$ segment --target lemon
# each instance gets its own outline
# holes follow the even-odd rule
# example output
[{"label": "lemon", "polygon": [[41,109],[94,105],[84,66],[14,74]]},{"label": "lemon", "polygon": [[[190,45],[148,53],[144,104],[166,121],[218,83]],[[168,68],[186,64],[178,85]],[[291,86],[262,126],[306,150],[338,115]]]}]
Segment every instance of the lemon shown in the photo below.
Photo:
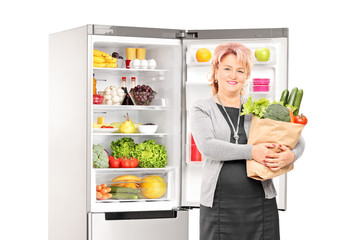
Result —
[{"label": "lemon", "polygon": [[197,50],[196,54],[196,58],[198,62],[206,62],[210,61],[210,60],[212,56],[211,52],[207,49],[205,48],[201,48]]}]

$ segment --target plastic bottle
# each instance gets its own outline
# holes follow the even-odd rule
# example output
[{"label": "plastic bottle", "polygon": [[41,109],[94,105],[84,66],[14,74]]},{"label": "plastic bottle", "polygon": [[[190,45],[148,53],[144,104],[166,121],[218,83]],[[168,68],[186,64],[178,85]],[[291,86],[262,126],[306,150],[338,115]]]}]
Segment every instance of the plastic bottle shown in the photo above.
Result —
[{"label": "plastic bottle", "polygon": [[97,91],[96,87],[96,83],[95,74],[93,74],[93,95],[96,95]]}]

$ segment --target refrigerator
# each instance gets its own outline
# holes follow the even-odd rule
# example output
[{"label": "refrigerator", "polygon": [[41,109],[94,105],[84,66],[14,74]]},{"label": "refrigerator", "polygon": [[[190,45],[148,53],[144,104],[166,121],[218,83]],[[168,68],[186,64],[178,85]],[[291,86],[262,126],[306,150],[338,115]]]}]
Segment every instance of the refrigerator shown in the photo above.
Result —
[{"label": "refrigerator", "polygon": [[[211,88],[207,78],[210,71],[210,62],[199,62],[195,54],[201,47],[213,52],[216,46],[225,42],[239,42],[250,48],[254,53],[257,49],[265,48],[269,50],[271,56],[265,62],[256,60],[246,90],[246,97],[251,96],[255,98],[265,97],[271,100],[279,100],[282,90],[288,87],[288,28],[258,29],[195,30],[146,28],[100,25],[88,25],[52,34],[49,37],[49,239],[106,240],[133,238],[131,239],[189,239],[189,211],[199,207],[201,181],[204,162],[192,141],[189,117],[191,105],[195,100],[211,97]],[[125,137],[132,139],[137,144],[150,140],[165,147],[167,156],[166,167],[152,168],[93,168],[93,145],[102,145],[111,156],[111,143]],[[142,179],[150,175],[160,177],[165,183],[165,193],[158,198],[109,199],[103,200],[97,199],[97,186],[103,184],[111,185],[113,179],[125,175],[131,175]],[[150,105],[119,105],[93,104],[94,87],[98,93],[110,86],[120,87],[125,76],[127,88],[131,87],[130,78],[135,77],[137,85],[147,85],[157,92]],[[94,125],[99,118],[103,118],[105,124],[125,121],[126,114],[136,124],[154,123],[159,126],[155,133],[124,133],[95,129]],[[146,60],[155,59],[156,68],[137,67],[132,63],[126,68],[126,48],[139,48],[146,49]],[[94,67],[94,49],[110,54],[116,52],[124,59],[119,59],[116,67]],[[286,210],[286,174],[273,180],[278,193],[277,200],[279,210]],[[268,79],[266,90],[257,89],[255,79]]]}]

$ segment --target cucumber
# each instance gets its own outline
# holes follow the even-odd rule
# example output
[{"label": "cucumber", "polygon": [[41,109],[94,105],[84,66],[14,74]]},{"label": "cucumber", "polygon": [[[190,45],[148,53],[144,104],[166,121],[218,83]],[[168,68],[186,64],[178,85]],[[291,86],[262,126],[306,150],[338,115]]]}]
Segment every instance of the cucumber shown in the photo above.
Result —
[{"label": "cucumber", "polygon": [[288,89],[285,89],[282,93],[280,100],[281,103],[282,101],[284,106],[287,104],[289,93]]},{"label": "cucumber", "polygon": [[119,193],[114,193],[111,198],[112,199],[141,199],[142,197],[141,195],[129,193],[121,193],[117,192]]},{"label": "cucumber", "polygon": [[294,103],[294,105],[293,106],[297,108],[294,112],[294,116],[297,116],[299,112],[300,107],[303,95],[303,89],[299,89],[296,95],[296,97]]},{"label": "cucumber", "polygon": [[137,194],[141,192],[141,190],[139,189],[124,187],[122,187],[110,186],[111,190],[110,193],[128,193]]},{"label": "cucumber", "polygon": [[294,87],[291,92],[289,98],[288,103],[286,104],[293,106],[294,106],[294,104],[296,96],[298,89],[297,87]]}]

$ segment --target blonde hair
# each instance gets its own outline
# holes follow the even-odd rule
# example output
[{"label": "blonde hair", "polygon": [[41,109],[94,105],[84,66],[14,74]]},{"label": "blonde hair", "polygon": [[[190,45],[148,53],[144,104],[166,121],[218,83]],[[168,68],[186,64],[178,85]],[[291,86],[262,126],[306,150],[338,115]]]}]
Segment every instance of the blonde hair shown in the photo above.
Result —
[{"label": "blonde hair", "polygon": [[[218,83],[216,78],[215,80],[215,73],[218,68],[222,58],[230,54],[234,54],[237,58],[238,62],[245,66],[246,80],[250,77],[251,72],[254,62],[254,57],[250,49],[240,43],[234,42],[231,42],[218,45],[215,50],[214,53],[211,64],[211,68],[209,81],[211,82],[212,92],[214,96],[218,91]],[[241,95],[245,95],[245,90],[246,89],[242,88]]]}]

